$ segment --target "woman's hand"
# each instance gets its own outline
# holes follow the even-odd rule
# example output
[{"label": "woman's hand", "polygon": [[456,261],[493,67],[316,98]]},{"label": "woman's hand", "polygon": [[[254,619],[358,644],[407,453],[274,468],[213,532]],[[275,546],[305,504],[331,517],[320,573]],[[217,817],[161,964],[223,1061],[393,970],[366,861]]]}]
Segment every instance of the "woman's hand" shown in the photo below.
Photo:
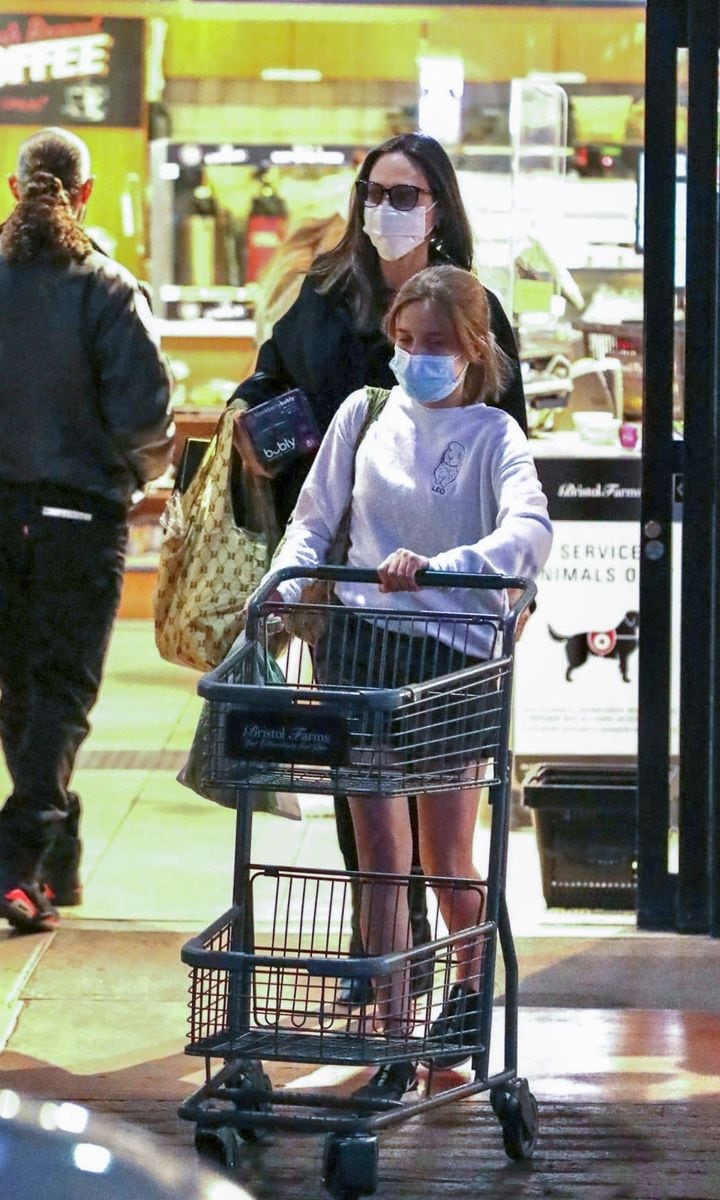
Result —
[{"label": "woman's hand", "polygon": [[[284,603],[283,598],[278,589],[275,589],[264,598],[264,603],[268,602],[275,604],[280,604]],[[246,618],[251,598],[252,597],[248,597],[242,609],[242,613]]]},{"label": "woman's hand", "polygon": [[406,591],[418,591],[419,587],[415,580],[416,572],[425,569],[429,566],[429,559],[404,548],[400,548],[391,554],[378,566],[377,570],[381,581],[379,590],[384,593]]},{"label": "woman's hand", "polygon": [[[530,617],[535,610],[536,604],[534,600],[522,612],[516,624],[515,635],[515,641],[519,640]],[[522,590],[518,589],[507,589],[508,602],[510,607],[517,601],[522,594]]]}]

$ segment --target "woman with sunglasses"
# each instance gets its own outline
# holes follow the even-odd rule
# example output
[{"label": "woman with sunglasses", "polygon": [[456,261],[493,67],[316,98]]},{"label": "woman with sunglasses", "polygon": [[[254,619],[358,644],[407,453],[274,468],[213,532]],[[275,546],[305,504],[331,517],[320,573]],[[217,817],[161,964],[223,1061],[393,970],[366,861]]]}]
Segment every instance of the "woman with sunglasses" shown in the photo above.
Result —
[{"label": "woman with sunglasses", "polygon": [[[297,299],[259,350],[255,373],[237,387],[230,403],[239,398],[252,407],[296,386],[309,398],[322,435],[345,396],[363,385],[391,388],[395,382],[388,365],[391,350],[381,324],[400,286],[426,266],[447,264],[473,270],[473,238],[452,163],[440,143],[428,135],[414,132],[397,135],[369,152],[360,168],[351,199],[347,229],[335,247],[315,258]],[[527,431],[526,413],[518,355],[512,329],[497,297],[487,291],[491,327],[500,349],[511,359],[511,374],[497,402]],[[273,484],[280,523],[284,523],[290,515],[310,465],[307,458],[289,466]]]},{"label": "woman with sunglasses", "polygon": [[[441,144],[429,135],[413,132],[396,135],[368,153],[360,169],[351,198],[347,229],[335,247],[318,257],[308,271],[299,296],[259,350],[255,373],[238,387],[230,402],[240,399],[252,407],[296,386],[302,389],[310,401],[322,435],[339,407],[349,394],[367,385],[390,389],[397,383],[389,367],[393,351],[382,324],[401,286],[415,274],[430,265],[451,265],[471,271],[473,266],[472,233],[452,164]],[[492,334],[510,362],[509,376],[496,401],[527,432],[525,404],[518,355],[512,329],[498,299],[486,289]],[[296,460],[272,483],[280,525],[288,520],[310,466],[309,458]],[[339,844],[347,870],[357,870],[357,851],[347,797],[334,798]],[[414,944],[420,944],[429,939],[423,881],[409,892]],[[363,981],[347,981],[343,996],[348,1004],[361,1003],[365,997],[358,993]],[[414,842],[413,872],[420,873],[415,803],[411,801]],[[357,912],[353,912],[352,954],[361,948]]]}]

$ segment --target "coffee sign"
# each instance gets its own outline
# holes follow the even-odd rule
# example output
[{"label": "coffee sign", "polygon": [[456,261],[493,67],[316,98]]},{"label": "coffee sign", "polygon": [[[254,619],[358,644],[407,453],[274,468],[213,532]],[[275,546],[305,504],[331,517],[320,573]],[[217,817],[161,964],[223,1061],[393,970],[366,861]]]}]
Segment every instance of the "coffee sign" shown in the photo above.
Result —
[{"label": "coffee sign", "polygon": [[38,14],[6,15],[0,15],[0,124],[49,125],[88,125],[138,127],[143,123],[143,70],[144,26],[141,20],[112,19],[99,16],[83,17],[46,16]]}]

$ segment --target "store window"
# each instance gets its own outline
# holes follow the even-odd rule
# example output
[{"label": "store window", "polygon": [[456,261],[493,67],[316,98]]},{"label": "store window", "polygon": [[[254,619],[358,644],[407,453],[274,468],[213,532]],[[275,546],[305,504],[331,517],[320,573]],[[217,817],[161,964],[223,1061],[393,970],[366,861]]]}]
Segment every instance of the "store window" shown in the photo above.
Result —
[{"label": "store window", "polygon": [[[556,527],[556,547],[539,584],[539,605],[519,648],[515,738],[518,796],[524,775],[546,761],[632,770],[636,754],[639,517],[643,370],[643,267],[644,5],[579,1],[573,4],[416,5],[390,10],[379,4],[335,12],[333,19],[221,21],[169,23],[161,134],[151,143],[153,285],[184,401],[193,413],[217,411],[238,379],[252,370],[257,340],[266,336],[273,319],[265,290],[277,252],[301,225],[333,221],[340,230],[355,172],[366,151],[394,133],[426,126],[444,142],[454,162],[474,233],[477,268],[484,282],[499,295],[516,329],[526,389],[531,440]],[[614,880],[588,879],[594,896],[613,896],[609,907],[631,906],[634,892],[633,836],[625,829]],[[678,275],[676,419],[682,421],[682,277]],[[682,142],[687,90],[680,65],[678,127]],[[571,663],[567,655],[579,638],[587,652],[581,663]],[[683,203],[680,152],[678,202]]]}]

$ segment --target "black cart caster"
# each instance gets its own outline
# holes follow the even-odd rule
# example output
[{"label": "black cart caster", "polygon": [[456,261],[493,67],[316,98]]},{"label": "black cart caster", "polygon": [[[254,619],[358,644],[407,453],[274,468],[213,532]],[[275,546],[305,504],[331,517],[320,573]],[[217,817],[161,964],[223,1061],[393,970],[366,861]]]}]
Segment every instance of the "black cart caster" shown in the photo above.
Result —
[{"label": "black cart caster", "polygon": [[230,1174],[235,1174],[240,1165],[243,1148],[242,1138],[238,1130],[228,1127],[220,1127],[214,1128],[198,1126],[195,1131],[194,1142],[196,1151],[201,1158],[214,1166]]},{"label": "black cart caster", "polygon": [[330,1133],[325,1142],[323,1161],[323,1180],[326,1188],[334,1200],[356,1200],[360,1197],[373,1195],[377,1191],[378,1177],[378,1137],[362,1135],[349,1137]]},{"label": "black cart caster", "polygon": [[537,1101],[530,1091],[526,1080],[517,1080],[512,1083],[491,1089],[490,1098],[493,1109],[501,1124],[505,1151],[508,1157],[516,1161],[524,1161],[532,1158],[537,1142],[539,1122]]},{"label": "black cart caster", "polygon": [[[241,1097],[234,1100],[237,1115],[233,1124],[244,1141],[255,1144],[266,1144],[272,1141],[272,1134],[268,1129],[256,1127],[250,1124],[243,1126],[241,1115],[243,1111],[260,1112],[270,1112],[272,1108],[270,1100],[266,1102],[257,1102],[248,1110],[242,1103]],[[262,1063],[258,1061],[252,1063],[250,1068],[237,1085],[241,1091],[246,1088],[265,1092],[270,1096],[272,1092],[272,1084],[268,1075],[263,1072]]]}]

